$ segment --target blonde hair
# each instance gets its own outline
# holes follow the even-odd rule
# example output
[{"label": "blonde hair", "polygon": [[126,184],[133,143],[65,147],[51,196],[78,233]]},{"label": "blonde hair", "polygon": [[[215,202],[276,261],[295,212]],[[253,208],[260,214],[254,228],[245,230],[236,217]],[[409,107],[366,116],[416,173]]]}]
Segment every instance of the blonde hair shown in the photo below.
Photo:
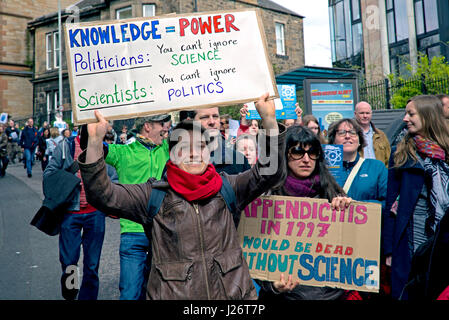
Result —
[{"label": "blonde hair", "polygon": [[60,135],[59,130],[57,127],[53,127],[51,128],[50,129],[50,136],[51,138],[55,138],[59,136]]},{"label": "blonde hair", "polygon": [[[407,103],[413,103],[422,124],[422,129],[420,133],[423,137],[436,143],[446,152],[446,162],[449,162],[449,130],[444,117],[442,102],[436,96],[430,95],[419,95],[410,99]],[[394,155],[394,167],[399,167],[405,164],[410,157],[415,163],[418,162],[416,145],[413,139],[414,134],[407,132],[404,138],[398,143],[396,151]]]}]

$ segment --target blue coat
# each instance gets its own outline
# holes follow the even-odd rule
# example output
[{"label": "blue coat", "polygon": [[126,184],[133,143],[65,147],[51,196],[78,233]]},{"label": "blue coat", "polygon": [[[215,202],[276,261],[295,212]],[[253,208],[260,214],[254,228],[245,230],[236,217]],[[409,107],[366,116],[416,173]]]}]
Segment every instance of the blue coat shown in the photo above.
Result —
[{"label": "blue coat", "polygon": [[[387,190],[387,180],[388,172],[383,162],[375,159],[365,159],[362,165],[354,179],[348,191],[348,196],[355,200],[359,201],[380,203],[384,210]],[[359,154],[354,162],[344,162],[343,171],[343,186],[352,170],[359,158]]]},{"label": "blue coat", "polygon": [[[411,158],[400,168],[394,168],[394,159],[395,147],[391,154],[389,163],[386,208],[384,212],[382,233],[383,251],[385,255],[392,255],[391,279],[392,283],[392,294],[393,298],[399,298],[404,287],[408,280],[411,266],[411,259],[408,241],[408,233],[409,223],[412,218],[417,201],[423,187],[425,178],[424,169],[419,162],[415,163]],[[396,216],[389,211],[399,194],[400,197]],[[402,298],[407,299],[404,295]]]},{"label": "blue coat", "polygon": [[22,131],[21,137],[20,140],[20,146],[26,149],[33,149],[37,146],[39,139],[38,131],[33,127],[25,126],[25,127]]}]

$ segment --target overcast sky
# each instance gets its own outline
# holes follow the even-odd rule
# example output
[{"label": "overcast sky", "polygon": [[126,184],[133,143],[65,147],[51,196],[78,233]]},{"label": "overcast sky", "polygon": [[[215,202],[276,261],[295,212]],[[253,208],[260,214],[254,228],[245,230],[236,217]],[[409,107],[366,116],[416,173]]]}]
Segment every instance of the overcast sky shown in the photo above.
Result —
[{"label": "overcast sky", "polygon": [[305,64],[309,66],[313,66],[332,67],[330,45],[330,34],[328,14],[328,0],[272,0],[272,1],[305,17],[303,21],[304,28]]}]

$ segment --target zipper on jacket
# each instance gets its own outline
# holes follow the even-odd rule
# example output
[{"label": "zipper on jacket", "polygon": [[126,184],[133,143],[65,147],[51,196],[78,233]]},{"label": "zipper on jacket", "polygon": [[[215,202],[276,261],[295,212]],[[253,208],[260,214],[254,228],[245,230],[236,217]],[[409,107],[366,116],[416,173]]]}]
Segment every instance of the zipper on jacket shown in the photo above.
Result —
[{"label": "zipper on jacket", "polygon": [[201,254],[203,263],[204,275],[205,279],[206,289],[208,300],[212,299],[211,298],[210,294],[208,278],[207,273],[207,266],[205,258],[204,249],[204,237],[200,222],[200,220],[198,204],[194,203],[193,202],[193,206],[195,210],[197,217],[197,222],[199,233],[200,242]]}]

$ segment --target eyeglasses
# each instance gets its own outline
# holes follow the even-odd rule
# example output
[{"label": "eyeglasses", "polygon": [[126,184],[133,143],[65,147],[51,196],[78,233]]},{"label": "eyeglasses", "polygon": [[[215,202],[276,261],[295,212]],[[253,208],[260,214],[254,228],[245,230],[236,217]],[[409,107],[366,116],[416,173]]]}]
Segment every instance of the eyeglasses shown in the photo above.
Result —
[{"label": "eyeglasses", "polygon": [[351,130],[337,130],[336,133],[338,136],[343,137],[347,135],[345,134],[350,134],[348,135],[355,137],[353,136],[357,136],[357,131],[353,129]]},{"label": "eyeglasses", "polygon": [[223,122],[219,122],[221,123],[221,125],[229,124],[229,122],[227,121]]},{"label": "eyeglasses", "polygon": [[308,150],[306,150],[299,146],[294,146],[289,149],[289,154],[293,160],[298,160],[302,159],[305,155],[307,153],[309,158],[312,160],[316,160],[318,159],[320,155],[320,151],[315,149],[316,148],[311,148]]}]

